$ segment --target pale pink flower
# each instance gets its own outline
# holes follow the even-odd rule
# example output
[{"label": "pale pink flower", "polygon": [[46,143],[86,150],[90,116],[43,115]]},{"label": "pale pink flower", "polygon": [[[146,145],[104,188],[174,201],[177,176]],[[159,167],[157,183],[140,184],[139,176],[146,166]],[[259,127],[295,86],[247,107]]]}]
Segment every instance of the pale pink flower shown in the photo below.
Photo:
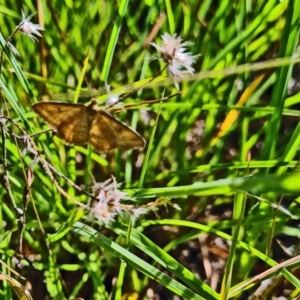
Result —
[{"label": "pale pink flower", "polygon": [[98,220],[100,224],[105,224],[107,227],[111,222],[115,221],[118,216],[124,217],[126,215],[130,217],[133,221],[144,215],[150,211],[156,212],[156,211],[161,205],[165,205],[170,204],[176,208],[179,208],[175,205],[171,204],[168,198],[158,198],[156,201],[147,203],[147,204],[139,206],[132,204],[125,204],[121,202],[128,201],[137,201],[131,197],[125,192],[119,191],[120,183],[116,182],[115,178],[113,177],[102,183],[96,183],[93,188],[94,196],[89,202],[87,206],[90,210],[90,214]]},{"label": "pale pink flower", "polygon": [[135,199],[128,196],[128,194],[119,190],[121,184],[116,182],[115,178],[113,177],[102,183],[96,183],[93,188],[95,198],[91,200],[88,206],[90,207],[91,213],[94,217],[98,219],[99,223],[103,223],[107,225],[113,221],[114,221],[117,216],[122,216],[126,213],[133,217],[139,217],[142,213],[146,213],[146,209],[142,210],[139,208],[132,205],[122,204],[121,201],[129,201],[127,200],[135,201]]},{"label": "pale pink flower", "polygon": [[194,69],[192,65],[195,61],[196,56],[192,56],[191,52],[186,52],[186,47],[190,42],[183,42],[181,37],[174,34],[172,37],[169,33],[165,33],[160,37],[162,37],[162,41],[161,45],[152,42],[151,45],[155,47],[160,54],[162,60],[167,64],[167,68],[169,72],[172,76],[176,83],[176,79],[182,79],[185,75],[194,73]]},{"label": "pale pink flower", "polygon": [[38,24],[32,24],[34,23],[30,22],[31,18],[35,15],[35,13],[26,18],[26,16],[22,10],[22,22],[17,26],[18,30],[20,30],[21,33],[28,36],[34,42],[38,40],[36,36],[42,37],[41,33],[38,31],[43,31],[44,29],[43,27]]}]

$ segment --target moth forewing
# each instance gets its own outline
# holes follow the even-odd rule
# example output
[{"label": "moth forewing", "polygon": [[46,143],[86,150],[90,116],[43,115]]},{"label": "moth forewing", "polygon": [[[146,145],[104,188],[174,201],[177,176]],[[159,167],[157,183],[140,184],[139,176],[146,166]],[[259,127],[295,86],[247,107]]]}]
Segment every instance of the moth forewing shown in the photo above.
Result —
[{"label": "moth forewing", "polygon": [[91,124],[87,115],[87,113],[84,108],[83,110],[71,116],[59,124],[56,129],[57,135],[64,140],[69,143],[79,145],[83,145],[88,143],[89,137],[89,131]]},{"label": "moth forewing", "polygon": [[43,118],[45,122],[49,124],[53,128],[57,135],[59,137],[68,143],[73,144],[82,145],[88,143],[89,131],[90,126],[86,121],[87,117],[87,113],[86,106],[82,104],[78,104],[66,103],[48,101],[46,102],[41,102],[37,103],[32,106],[33,110]]},{"label": "moth forewing", "polygon": [[145,140],[136,132],[132,129],[115,118],[105,111],[96,109],[96,102],[94,101],[89,105],[57,102],[53,101],[35,103],[32,107],[33,110],[45,120],[56,132],[58,137],[71,144],[80,145],[90,143],[97,151],[106,151],[118,148],[125,150],[136,148],[145,148]]},{"label": "moth forewing", "polygon": [[76,104],[59,102],[51,101],[47,101],[43,102],[39,102],[32,105],[32,109],[40,116],[44,119],[44,121],[53,127],[57,127],[64,121],[75,114],[75,115],[83,110],[86,106],[82,104]]}]

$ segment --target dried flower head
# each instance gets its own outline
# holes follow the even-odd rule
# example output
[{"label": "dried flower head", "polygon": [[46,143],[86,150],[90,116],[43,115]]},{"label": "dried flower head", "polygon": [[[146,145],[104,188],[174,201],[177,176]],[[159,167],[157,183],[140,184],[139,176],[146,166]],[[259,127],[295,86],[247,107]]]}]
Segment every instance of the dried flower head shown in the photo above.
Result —
[{"label": "dried flower head", "polygon": [[174,34],[172,37],[169,33],[165,33],[161,36],[162,38],[162,43],[163,44],[159,45],[154,42],[150,44],[155,47],[160,54],[162,60],[167,64],[167,68],[169,72],[172,76],[175,82],[179,79],[181,79],[187,74],[194,74],[194,69],[192,65],[195,61],[196,56],[192,56],[191,52],[186,52],[186,47],[190,42],[183,42],[181,37]]},{"label": "dried flower head", "polygon": [[98,219],[99,223],[103,223],[108,226],[110,222],[114,221],[117,216],[122,216],[126,213],[132,217],[137,218],[147,212],[147,210],[130,204],[131,205],[122,204],[120,200],[126,201],[127,200],[135,201],[135,199],[128,196],[128,194],[119,190],[120,184],[116,182],[115,178],[113,177],[102,183],[96,183],[93,188],[95,198],[90,200],[89,207],[93,216]]},{"label": "dried flower head", "polygon": [[45,29],[38,24],[32,24],[34,23],[30,22],[31,18],[35,15],[35,13],[26,18],[26,16],[22,10],[22,21],[17,27],[18,30],[25,35],[26,35],[34,42],[38,40],[36,37],[37,36],[43,37],[39,31],[43,31]]},{"label": "dried flower head", "polygon": [[102,183],[96,183],[93,188],[94,196],[89,202],[87,206],[90,210],[90,214],[98,220],[100,224],[108,225],[112,222],[119,216],[124,217],[125,214],[130,216],[134,220],[144,215],[150,211],[156,212],[157,208],[162,206],[171,205],[176,209],[180,209],[178,205],[170,203],[170,198],[159,198],[155,200],[157,201],[147,203],[147,204],[138,206],[131,204],[124,204],[120,201],[135,201],[135,199],[131,197],[125,192],[119,191],[120,183],[116,182],[115,178],[113,176],[106,181]]}]

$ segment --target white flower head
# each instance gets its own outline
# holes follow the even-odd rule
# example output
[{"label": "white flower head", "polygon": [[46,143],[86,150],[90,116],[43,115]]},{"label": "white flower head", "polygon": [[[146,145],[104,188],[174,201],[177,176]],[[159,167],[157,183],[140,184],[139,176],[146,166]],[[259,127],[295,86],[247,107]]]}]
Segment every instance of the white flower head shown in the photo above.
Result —
[{"label": "white flower head", "polygon": [[108,100],[106,101],[106,105],[108,106],[112,106],[119,103],[119,95],[115,94],[109,94],[108,96]]},{"label": "white flower head", "polygon": [[27,18],[25,14],[22,10],[22,22],[17,26],[18,30],[20,30],[21,33],[28,36],[34,42],[38,40],[36,36],[42,37],[41,33],[38,31],[43,31],[44,29],[43,27],[38,24],[32,24],[34,23],[30,22],[31,18],[35,15],[35,13],[31,15],[28,17]]},{"label": "white flower head", "polygon": [[191,52],[186,52],[186,47],[190,42],[183,42],[182,38],[174,34],[172,37],[169,33],[165,33],[160,37],[162,37],[162,41],[161,45],[152,42],[151,45],[155,47],[160,54],[161,58],[167,65],[167,69],[176,82],[176,79],[181,79],[187,74],[193,74],[195,69],[191,66],[195,61],[196,56],[192,56]]},{"label": "white flower head", "polygon": [[120,191],[119,188],[121,184],[116,182],[116,180],[113,176],[106,181],[102,183],[96,183],[93,187],[94,196],[89,202],[87,206],[90,210],[90,215],[96,218],[100,224],[104,224],[107,226],[112,222],[119,216],[123,217],[128,216],[134,221],[144,215],[151,211],[155,212],[159,206],[169,204],[169,199],[165,198],[160,198],[153,202],[150,202],[144,205],[124,204],[123,201],[136,201],[136,199],[131,197],[125,192]]},{"label": "white flower head", "polygon": [[109,107],[116,105],[116,104],[120,104],[119,99],[120,98],[118,94],[113,94],[112,95],[110,86],[106,81],[105,83],[105,89],[108,95],[108,99],[105,104]]},{"label": "white flower head", "polygon": [[135,211],[133,205],[126,205],[121,203],[120,201],[128,200],[135,201],[135,199],[128,196],[128,194],[119,190],[121,184],[116,182],[115,178],[113,177],[102,183],[96,183],[93,188],[95,198],[91,200],[89,205],[91,210],[91,214],[98,219],[99,223],[103,223],[106,225],[115,220],[118,215],[124,215],[125,211],[131,214],[131,210]]}]

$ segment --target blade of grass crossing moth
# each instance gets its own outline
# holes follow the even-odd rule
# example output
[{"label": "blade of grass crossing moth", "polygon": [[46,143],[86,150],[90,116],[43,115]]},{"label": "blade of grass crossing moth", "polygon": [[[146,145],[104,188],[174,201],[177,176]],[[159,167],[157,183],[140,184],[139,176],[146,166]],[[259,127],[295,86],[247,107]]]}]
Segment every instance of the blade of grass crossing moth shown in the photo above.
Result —
[{"label": "blade of grass crossing moth", "polygon": [[83,82],[87,67],[89,59],[89,49],[86,58],[84,59],[82,71],[80,75],[79,81],[75,92],[73,102],[76,103],[77,103],[80,93],[82,84]]},{"label": "blade of grass crossing moth", "polygon": [[[79,96],[86,71],[89,59],[89,49],[86,58],[84,59],[82,71],[80,75],[79,81],[75,92],[73,102],[76,103],[77,103]],[[86,158],[86,166],[84,176],[85,187],[86,185],[87,187],[90,182],[89,181],[91,169],[91,157],[92,151],[90,146],[88,146],[88,152]],[[75,155],[71,157],[73,157],[73,159],[75,159]]]},{"label": "blade of grass crossing moth", "polygon": [[[116,299],[120,299],[117,296],[121,296],[121,287],[124,279],[126,264],[122,261],[119,272],[118,281],[117,280],[117,285]],[[132,168],[131,157],[132,151],[131,151],[129,152],[128,152],[126,165],[125,174],[125,178],[127,183],[131,183],[132,173]],[[142,186],[145,172],[142,171],[147,169],[147,161],[148,163],[147,157],[149,157],[150,151],[149,152],[150,147],[148,146],[146,155],[146,159],[144,161],[141,175],[138,186]],[[127,245],[129,245],[132,228],[132,221],[130,220],[128,227],[126,241]],[[140,78],[144,78],[145,77],[145,73],[149,63],[149,60],[145,59],[143,65],[141,74]],[[133,117],[131,125],[134,128],[136,128],[138,119],[138,113],[136,110],[133,114]],[[138,96],[141,94],[142,90],[138,90]]]},{"label": "blade of grass crossing moth", "polygon": [[[101,81],[106,82],[107,80],[113,56],[118,39],[121,27],[123,17],[126,11],[129,0],[122,0],[120,5],[117,19],[114,25],[113,29],[107,50],[101,75]],[[121,299],[121,287],[123,284],[125,271],[125,267],[124,263],[121,263],[119,273],[117,284],[117,288],[115,296],[115,299]]]}]

